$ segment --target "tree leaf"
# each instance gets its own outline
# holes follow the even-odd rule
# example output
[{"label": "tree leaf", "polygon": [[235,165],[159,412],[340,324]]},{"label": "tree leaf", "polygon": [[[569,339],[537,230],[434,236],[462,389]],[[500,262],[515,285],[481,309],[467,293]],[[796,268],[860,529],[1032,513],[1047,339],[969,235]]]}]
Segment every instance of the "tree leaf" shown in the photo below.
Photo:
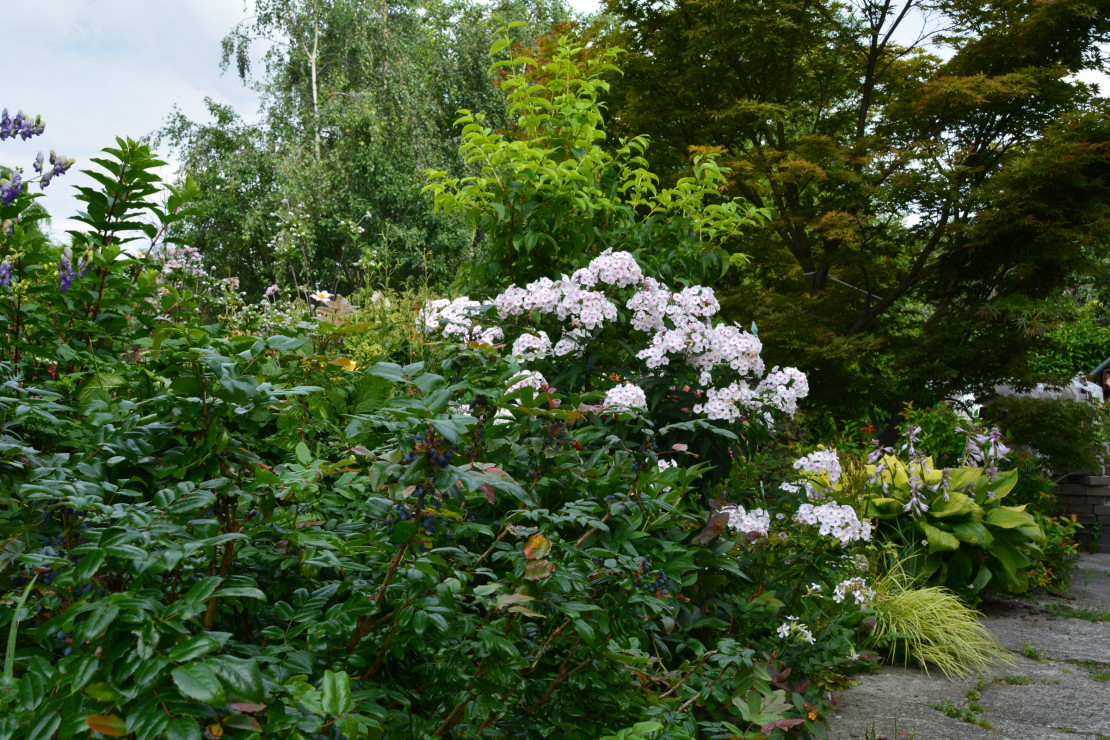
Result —
[{"label": "tree leaf", "polygon": [[61,723],[62,719],[58,712],[54,711],[42,712],[37,714],[37,720],[31,726],[24,737],[28,740],[49,740],[53,737]]},{"label": "tree leaf", "polygon": [[511,594],[501,594],[496,600],[496,604],[498,608],[504,608],[510,605],[529,602],[535,600],[534,597],[520,593],[513,593]]},{"label": "tree leaf", "polygon": [[326,670],[321,685],[321,705],[325,714],[336,716],[344,715],[352,710],[354,706],[350,691],[349,676],[345,673],[339,673]]},{"label": "tree leaf", "polygon": [[176,663],[192,661],[220,647],[220,643],[206,634],[198,634],[173,646],[168,654],[170,660]]},{"label": "tree leaf", "polygon": [[526,607],[519,605],[516,605],[509,607],[508,611],[522,614],[527,616],[546,619],[546,615],[534,611]]},{"label": "tree leaf", "polygon": [[120,611],[119,607],[113,604],[98,604],[90,613],[89,617],[85,619],[77,633],[78,639],[93,640],[106,630],[117,618]]},{"label": "tree leaf", "polygon": [[116,715],[108,715],[95,714],[88,716],[85,720],[86,724],[94,731],[110,737],[124,737],[128,734],[125,721]]},{"label": "tree leaf", "polygon": [[525,557],[531,560],[541,559],[547,556],[551,550],[551,542],[541,533],[537,533],[530,538],[526,543],[524,549]]},{"label": "tree leaf", "polygon": [[265,692],[264,682],[260,670],[255,659],[221,655],[212,659],[210,665],[225,687],[239,698],[256,705],[263,700]]},{"label": "tree leaf", "polygon": [[545,560],[533,560],[528,562],[525,568],[525,578],[528,580],[543,580],[547,578],[554,572],[555,566],[552,562]]},{"label": "tree leaf", "polygon": [[194,663],[189,665],[174,668],[171,673],[175,685],[180,693],[184,696],[213,706],[222,707],[226,702],[225,694],[218,678],[211,668],[202,663]]}]

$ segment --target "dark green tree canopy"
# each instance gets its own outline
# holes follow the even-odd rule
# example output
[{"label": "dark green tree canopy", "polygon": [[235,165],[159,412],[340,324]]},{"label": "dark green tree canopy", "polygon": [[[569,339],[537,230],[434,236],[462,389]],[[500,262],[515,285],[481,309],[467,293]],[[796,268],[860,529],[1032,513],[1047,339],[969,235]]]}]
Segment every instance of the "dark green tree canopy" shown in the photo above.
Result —
[{"label": "dark green tree canopy", "polygon": [[730,309],[765,328],[773,361],[792,359],[824,380],[814,387],[817,402],[843,416],[867,411],[846,401],[853,394],[869,405],[989,383],[1017,373],[1035,335],[1057,317],[1058,297],[1074,273],[1092,266],[1092,248],[1106,235],[1106,144],[1104,105],[1074,73],[1104,67],[1100,47],[1110,29],[1108,2],[857,2],[758,2],[727,0],[679,0],[667,4],[611,0],[607,9],[623,21],[613,40],[630,51],[610,101],[621,131],[645,132],[661,145],[668,164],[678,172],[697,147],[718,149],[735,172],[729,190],[773,214],[770,230],[744,232],[730,248],[753,255],[753,265],[732,281]]}]

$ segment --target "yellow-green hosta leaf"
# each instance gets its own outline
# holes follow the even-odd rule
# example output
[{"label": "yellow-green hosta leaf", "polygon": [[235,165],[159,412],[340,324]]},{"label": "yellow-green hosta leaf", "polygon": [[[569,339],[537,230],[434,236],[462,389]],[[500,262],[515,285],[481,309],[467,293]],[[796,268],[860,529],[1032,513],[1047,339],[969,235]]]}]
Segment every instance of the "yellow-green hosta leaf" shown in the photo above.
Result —
[{"label": "yellow-green hosta leaf", "polygon": [[959,540],[987,549],[993,544],[994,538],[980,521],[967,521],[951,522],[947,523],[953,533]]},{"label": "yellow-green hosta leaf", "polygon": [[1018,471],[1015,469],[1000,473],[995,479],[988,484],[987,490],[994,494],[993,499],[1000,500],[1011,492],[1018,482]]},{"label": "yellow-green hosta leaf", "polygon": [[1046,535],[1038,525],[1034,523],[1028,526],[1020,527],[1012,530],[1038,546],[1044,545],[1047,540]]},{"label": "yellow-green hosta leaf", "polygon": [[933,460],[930,456],[923,459],[919,465],[920,469],[920,476],[928,486],[933,487],[940,483],[944,475],[943,470],[937,470],[934,466]]},{"label": "yellow-green hosta leaf", "polygon": [[943,551],[953,551],[959,548],[960,543],[956,536],[924,522],[919,522],[928,542],[929,552],[932,553]]},{"label": "yellow-green hosta leaf", "polygon": [[946,502],[941,499],[935,503],[931,510],[931,514],[935,517],[943,518],[975,513],[980,508],[976,503],[964,494],[959,492],[951,492],[949,495],[949,501]]},{"label": "yellow-green hosta leaf", "polygon": [[968,486],[974,487],[980,480],[983,476],[982,469],[975,467],[963,467],[952,470],[949,481],[949,490],[956,491],[961,490]]},{"label": "yellow-green hosta leaf", "polygon": [[1035,526],[1035,522],[1032,516],[1024,511],[1024,505],[1016,507],[1001,506],[988,510],[983,519],[984,523],[997,527],[1008,529],[1013,529],[1031,526]]},{"label": "yellow-green hosta leaf", "polygon": [[903,503],[897,499],[893,498],[871,498],[866,501],[864,517],[878,517],[882,518],[900,515],[903,511]]},{"label": "yellow-green hosta leaf", "polygon": [[1020,593],[1028,589],[1028,578],[1024,570],[1032,562],[1012,544],[1003,540],[997,540],[990,552],[1002,567],[994,569],[994,574],[1000,585],[1004,590],[1010,593]]}]

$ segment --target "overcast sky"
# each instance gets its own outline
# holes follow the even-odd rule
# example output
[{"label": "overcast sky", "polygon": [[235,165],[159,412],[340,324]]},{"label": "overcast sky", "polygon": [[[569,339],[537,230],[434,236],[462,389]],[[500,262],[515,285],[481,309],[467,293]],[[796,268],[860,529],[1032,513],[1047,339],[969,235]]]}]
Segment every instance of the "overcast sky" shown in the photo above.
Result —
[{"label": "overcast sky", "polygon": [[[242,85],[233,71],[220,75],[220,40],[247,15],[240,0],[34,0],[30,2],[3,1],[5,68],[0,95],[0,107],[42,115],[47,125],[45,134],[27,141],[0,141],[0,165],[21,166],[28,172],[36,152],[53,150],[78,160],[73,170],[50,184],[43,202],[54,217],[54,232],[77,226],[65,218],[78,210],[80,205],[72,196],[73,184],[87,181],[76,169],[90,167],[89,159],[119,136],[142,137],[159,129],[175,104],[192,120],[206,120],[205,96],[232,106],[245,118],[252,121],[257,114],[258,98]],[[598,0],[572,0],[572,5],[581,12],[595,11]]]},{"label": "overcast sky", "polygon": [[[69,173],[51,183],[42,202],[54,217],[54,233],[78,226],[65,218],[79,210],[81,204],[73,198],[73,184],[92,182],[78,173],[102,148],[114,145],[115,136],[143,137],[160,128],[175,104],[192,120],[207,120],[204,97],[233,106],[246,120],[256,119],[258,97],[242,85],[234,71],[220,75],[220,40],[239,22],[249,17],[240,0],[35,0],[30,2],[3,1],[5,68],[0,94],[0,108],[7,107],[13,116],[18,108],[32,116],[40,113],[47,124],[45,133],[28,141],[0,141],[0,165],[23,167],[28,174],[36,152],[53,150],[78,160]],[[597,0],[572,0],[578,10],[595,10]]]},{"label": "overcast sky", "polygon": [[220,39],[238,22],[246,17],[240,0],[38,0],[34,2],[5,2],[2,12],[5,29],[6,67],[0,93],[0,107],[44,116],[46,133],[27,142],[8,140],[0,143],[0,165],[24,167],[27,172],[36,152],[54,150],[78,160],[72,171],[46,188],[43,203],[55,218],[55,233],[73,225],[64,220],[81,206],[71,195],[74,183],[85,179],[75,170],[89,167],[89,159],[119,136],[142,137],[159,128],[176,103],[190,118],[204,119],[206,95],[232,106],[251,119],[257,110],[257,97],[242,86],[234,73],[219,75]]}]

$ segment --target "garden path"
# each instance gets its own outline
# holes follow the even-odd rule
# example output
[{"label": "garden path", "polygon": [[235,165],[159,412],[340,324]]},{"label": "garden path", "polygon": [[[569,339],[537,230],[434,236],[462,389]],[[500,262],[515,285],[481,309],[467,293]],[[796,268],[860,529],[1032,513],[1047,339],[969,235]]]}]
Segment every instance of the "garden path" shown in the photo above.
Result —
[{"label": "garden path", "polygon": [[1106,709],[1110,694],[1110,553],[1082,555],[1074,572],[1071,594],[1058,596],[1041,595],[1033,600],[999,599],[982,604],[983,622],[1013,655],[1013,665],[998,665],[987,675],[965,680],[948,680],[940,672],[888,666],[859,678],[859,683],[844,694],[829,718],[829,739],[925,740],[1110,740],[1110,713]]}]

